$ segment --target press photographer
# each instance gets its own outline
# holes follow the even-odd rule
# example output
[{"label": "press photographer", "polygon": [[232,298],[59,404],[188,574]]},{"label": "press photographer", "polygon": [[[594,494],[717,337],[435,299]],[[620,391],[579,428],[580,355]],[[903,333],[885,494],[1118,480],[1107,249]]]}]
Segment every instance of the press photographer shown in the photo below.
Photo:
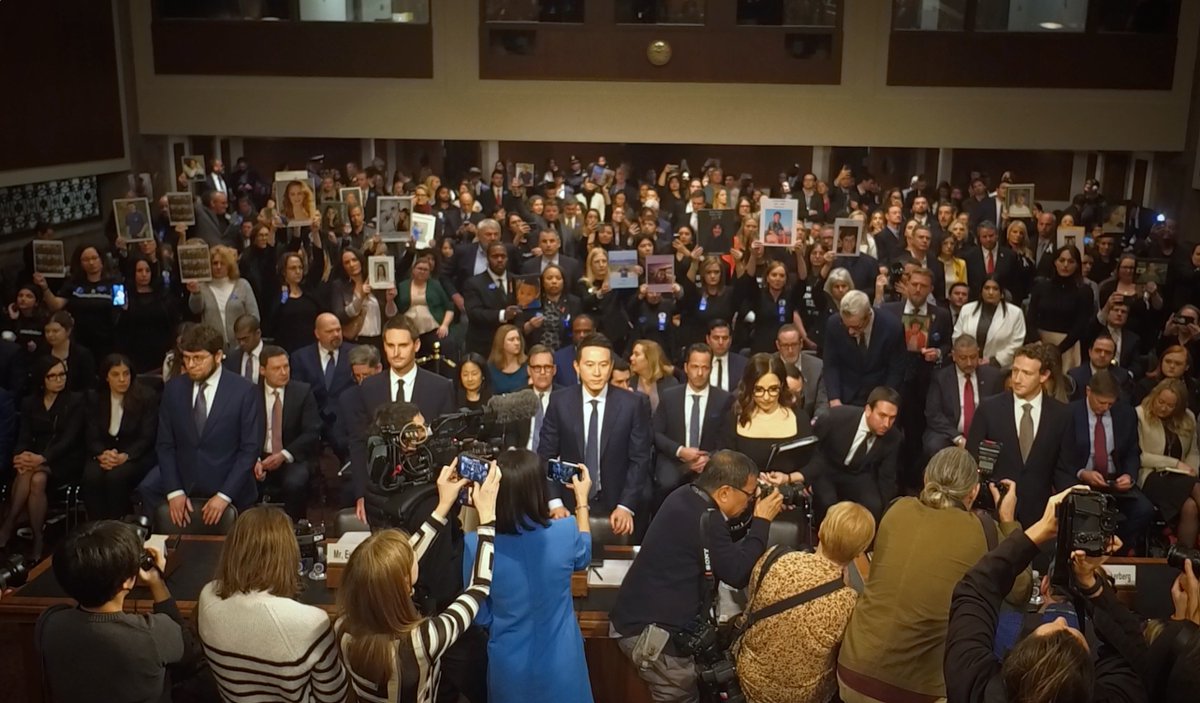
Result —
[{"label": "press photographer", "polygon": [[[667,497],[650,526],[639,553],[622,584],[610,615],[612,636],[620,638],[619,646],[647,683],[654,701],[693,703],[700,700],[699,678],[707,672],[722,679],[728,693],[740,696],[732,661],[716,638],[716,620],[713,611],[718,580],[736,588],[747,586],[752,568],[766,548],[769,525],[782,509],[782,497],[777,490],[758,500],[758,468],[743,454],[725,450],[713,453],[703,471],[691,485],[680,487]],[[753,502],[753,515],[745,536],[735,541],[727,522],[745,513]]]}]

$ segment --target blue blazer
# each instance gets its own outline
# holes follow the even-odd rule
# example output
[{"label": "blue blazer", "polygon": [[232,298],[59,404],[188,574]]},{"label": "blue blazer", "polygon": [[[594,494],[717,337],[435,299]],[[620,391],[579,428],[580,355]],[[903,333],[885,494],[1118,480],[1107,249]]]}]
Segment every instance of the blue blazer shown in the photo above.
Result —
[{"label": "blue blazer", "polygon": [[556,386],[570,386],[580,383],[574,366],[576,348],[572,343],[555,351],[553,356],[556,367],[554,382]]},{"label": "blue blazer", "polygon": [[[1113,443],[1112,465],[1109,471],[1114,475],[1127,475],[1136,484],[1141,464],[1137,417],[1133,408],[1125,402],[1119,401],[1110,408],[1114,437],[1110,439]],[[1076,448],[1075,457],[1078,463],[1077,470],[1085,469],[1092,449],[1093,436],[1089,429],[1087,398],[1070,403],[1074,427],[1074,436]]]},{"label": "blue blazer", "polygon": [[250,507],[258,497],[252,470],[262,450],[265,418],[260,389],[236,374],[222,370],[202,435],[197,433],[192,414],[193,381],[185,375],[172,379],[165,385],[160,406],[157,440],[157,454],[164,494],[181,489],[198,498],[205,498],[220,492],[231,498],[239,511]]},{"label": "blue blazer", "polygon": [[339,348],[331,385],[327,390],[318,344],[314,342],[294,352],[289,358],[294,379],[306,383],[311,387],[324,423],[328,426],[336,419],[338,406],[337,399],[344,390],[355,386],[354,380],[349,361],[349,352],[356,346],[346,342]]},{"label": "blue blazer", "polygon": [[[1093,375],[1091,364],[1085,359],[1084,363],[1070,370],[1066,373],[1074,382],[1075,386],[1070,398],[1073,401],[1084,399],[1086,395],[1086,388]],[[1108,370],[1118,384],[1119,394],[1119,400],[1128,403],[1132,402],[1133,380],[1131,373],[1126,369],[1116,365],[1111,365]]]},{"label": "blue blazer", "polygon": [[[594,482],[599,475],[602,502],[597,506],[610,513],[620,503],[636,513],[649,496],[653,442],[653,430],[648,399],[630,391],[609,386],[603,416],[599,451],[600,467],[588,467]],[[544,460],[557,457],[569,462],[583,462],[585,449],[584,434],[586,428],[581,385],[577,384],[552,392],[542,427],[537,454]],[[560,484],[549,483],[548,498],[559,498],[570,507],[573,503],[573,493]]]},{"label": "blue blazer", "polygon": [[865,405],[870,392],[882,384],[899,391],[908,362],[901,323],[891,315],[873,311],[874,319],[869,345],[865,352],[860,351],[856,341],[851,338],[838,314],[831,315],[826,324],[824,347],[824,380],[829,401],[838,400],[845,405]]}]

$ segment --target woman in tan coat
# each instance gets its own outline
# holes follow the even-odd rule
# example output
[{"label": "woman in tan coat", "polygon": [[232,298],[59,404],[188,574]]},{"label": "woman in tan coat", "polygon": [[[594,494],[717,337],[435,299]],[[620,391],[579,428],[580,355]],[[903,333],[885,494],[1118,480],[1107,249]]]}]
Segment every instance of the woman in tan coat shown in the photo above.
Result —
[{"label": "woman in tan coat", "polygon": [[1187,387],[1178,379],[1164,379],[1155,386],[1136,409],[1142,465],[1139,475],[1139,483],[1144,493],[1155,505],[1169,524],[1178,519],[1177,536],[1179,545],[1190,548],[1195,547],[1200,526],[1200,485],[1196,476],[1200,465],[1200,444],[1197,440],[1195,415],[1187,407]]}]

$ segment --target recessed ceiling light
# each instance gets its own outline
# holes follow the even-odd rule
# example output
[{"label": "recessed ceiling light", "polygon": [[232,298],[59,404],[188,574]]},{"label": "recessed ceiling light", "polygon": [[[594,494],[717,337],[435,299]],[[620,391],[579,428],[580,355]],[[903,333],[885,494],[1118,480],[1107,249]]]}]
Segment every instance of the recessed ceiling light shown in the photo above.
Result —
[{"label": "recessed ceiling light", "polygon": [[1063,28],[1063,24],[1056,22],[1042,22],[1039,26],[1044,29],[1051,30],[1058,30]]}]

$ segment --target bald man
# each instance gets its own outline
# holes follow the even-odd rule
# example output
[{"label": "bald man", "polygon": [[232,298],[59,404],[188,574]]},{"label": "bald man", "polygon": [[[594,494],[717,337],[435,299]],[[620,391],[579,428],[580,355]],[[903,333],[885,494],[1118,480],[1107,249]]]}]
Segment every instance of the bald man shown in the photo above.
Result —
[{"label": "bald man", "polygon": [[317,316],[314,328],[315,342],[297,350],[291,357],[292,372],[295,378],[311,386],[317,401],[322,421],[322,438],[344,462],[348,459],[347,436],[337,426],[338,400],[344,391],[355,386],[355,382],[351,367],[350,351],[355,345],[343,343],[341,322],[332,313],[323,313]]}]

